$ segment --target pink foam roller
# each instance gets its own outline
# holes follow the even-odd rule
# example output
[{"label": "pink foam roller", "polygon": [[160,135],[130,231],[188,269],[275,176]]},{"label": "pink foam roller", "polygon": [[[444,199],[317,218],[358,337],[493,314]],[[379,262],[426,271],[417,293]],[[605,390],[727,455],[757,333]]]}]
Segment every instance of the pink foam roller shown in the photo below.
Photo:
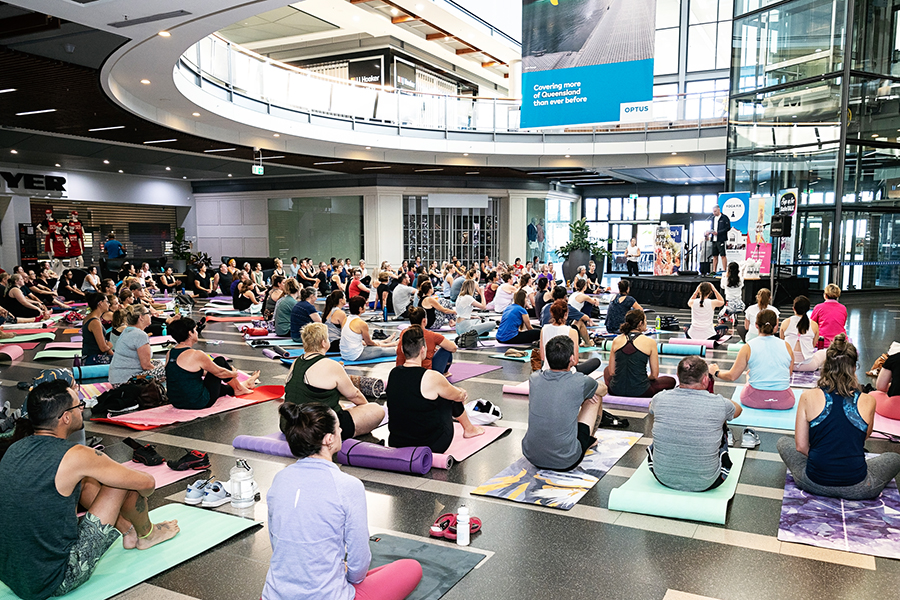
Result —
[{"label": "pink foam roller", "polygon": [[508,394],[525,395],[529,395],[529,381],[524,382],[516,385],[503,385],[502,392]]},{"label": "pink foam roller", "polygon": [[704,346],[709,349],[713,349],[715,346],[715,342],[712,340],[700,340],[685,338],[674,338],[667,341],[667,343],[682,345],[693,345]]}]

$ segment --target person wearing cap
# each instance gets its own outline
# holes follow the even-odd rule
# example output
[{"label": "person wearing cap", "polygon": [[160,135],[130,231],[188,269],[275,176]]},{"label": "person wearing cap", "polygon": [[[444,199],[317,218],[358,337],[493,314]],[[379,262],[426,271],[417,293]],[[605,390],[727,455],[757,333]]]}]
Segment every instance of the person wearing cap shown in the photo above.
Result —
[{"label": "person wearing cap", "polygon": [[108,240],[104,243],[103,252],[106,253],[109,259],[114,259],[124,257],[126,253],[123,245],[117,240],[114,232],[111,232],[108,236]]}]

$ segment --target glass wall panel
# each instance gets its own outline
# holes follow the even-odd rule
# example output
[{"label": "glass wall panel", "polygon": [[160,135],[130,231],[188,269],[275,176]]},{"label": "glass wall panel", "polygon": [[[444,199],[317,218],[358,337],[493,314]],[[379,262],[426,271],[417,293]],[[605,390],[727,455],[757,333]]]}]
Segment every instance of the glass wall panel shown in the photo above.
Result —
[{"label": "glass wall panel", "polygon": [[735,19],[734,28],[737,74],[732,79],[732,94],[839,71],[843,68],[844,44],[844,16],[846,11],[845,0],[799,0],[751,16]]},{"label": "glass wall panel", "polygon": [[679,40],[679,28],[658,30],[655,35],[654,75],[659,75],[674,74],[678,72]]},{"label": "glass wall panel", "polygon": [[855,203],[876,204],[880,206],[900,206],[900,148],[883,148],[849,145],[846,151],[844,171],[844,203]]},{"label": "glass wall panel", "polygon": [[730,156],[727,161],[726,189],[733,191],[748,191],[754,194],[775,195],[779,190],[797,187],[805,193],[831,194],[833,199],[837,169],[838,149],[837,144],[832,144],[827,147],[820,148],[796,148],[789,152],[771,152],[748,155]]},{"label": "glass wall panel", "polygon": [[885,143],[897,143],[900,127],[900,81],[881,78],[871,78],[851,77],[849,108],[850,120],[848,124],[848,137],[856,137],[863,141],[872,140]]},{"label": "glass wall panel", "polygon": [[331,256],[354,257],[363,255],[362,240],[362,196],[343,196],[339,197],[292,198],[268,199],[270,255],[285,258],[293,256],[310,256],[314,257]]},{"label": "glass wall panel", "polygon": [[856,0],[855,5],[852,69],[866,71],[873,73],[900,76],[900,39],[898,39],[898,12],[900,12],[900,3],[884,0]]},{"label": "glass wall panel", "polygon": [[711,70],[715,69],[716,65],[716,51],[717,35],[716,30],[717,26],[714,22],[713,24],[695,25],[690,26],[688,30],[688,50],[687,68],[688,72]]},{"label": "glass wall panel", "polygon": [[[831,259],[832,226],[835,218],[831,211],[799,212],[798,238],[796,242],[798,246],[799,262],[828,263]],[[830,282],[829,275],[829,268],[824,265],[802,267],[798,269],[798,276],[810,278],[810,287],[814,289],[822,289]]]},{"label": "glass wall panel", "polygon": [[657,0],[656,15],[656,29],[665,29],[679,26],[681,13],[681,0]]}]

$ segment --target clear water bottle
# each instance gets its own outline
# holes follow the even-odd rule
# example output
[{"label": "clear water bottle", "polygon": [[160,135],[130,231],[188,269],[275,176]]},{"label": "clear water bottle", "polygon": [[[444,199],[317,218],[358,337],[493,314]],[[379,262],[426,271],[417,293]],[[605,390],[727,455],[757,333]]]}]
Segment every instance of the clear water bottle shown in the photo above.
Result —
[{"label": "clear water bottle", "polygon": [[457,545],[464,546],[468,546],[470,543],[470,522],[469,509],[465,506],[460,506],[457,518]]},{"label": "clear water bottle", "polygon": [[255,501],[254,480],[254,473],[252,468],[243,459],[239,459],[234,467],[230,471],[231,497],[231,505],[236,508],[246,508],[252,506]]}]

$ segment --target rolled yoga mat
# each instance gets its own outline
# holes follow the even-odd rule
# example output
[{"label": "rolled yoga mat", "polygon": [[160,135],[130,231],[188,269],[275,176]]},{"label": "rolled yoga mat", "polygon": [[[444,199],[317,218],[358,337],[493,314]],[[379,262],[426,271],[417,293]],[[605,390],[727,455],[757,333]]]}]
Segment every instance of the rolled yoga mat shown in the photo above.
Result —
[{"label": "rolled yoga mat", "polygon": [[267,348],[266,347],[263,351],[263,355],[271,359],[279,359],[283,357],[278,354],[278,353],[271,349]]},{"label": "rolled yoga mat", "polygon": [[645,460],[626,483],[610,492],[608,505],[610,510],[721,524],[725,523],[728,503],[735,494],[746,453],[746,449],[730,448],[729,453],[733,466],[726,480],[717,488],[703,492],[685,492],[666,487],[657,481]]},{"label": "rolled yoga mat", "polygon": [[100,365],[92,365],[76,367],[73,367],[73,373],[76,380],[89,379],[108,378],[109,368],[109,364],[104,364]]},{"label": "rolled yoga mat", "polygon": [[740,351],[746,344],[742,343],[733,343],[727,345],[727,351],[730,353],[736,353]]},{"label": "rolled yoga mat", "polygon": [[716,342],[713,340],[703,340],[687,338],[670,338],[667,342],[671,344],[686,345],[693,345],[704,346],[709,349],[716,347]]},{"label": "rolled yoga mat", "polygon": [[9,344],[0,346],[0,361],[12,361],[20,358],[23,356],[24,352],[23,348],[17,345],[12,345]]},{"label": "rolled yoga mat", "polygon": [[683,345],[664,343],[658,343],[658,352],[662,355],[674,355],[678,356],[693,355],[706,356],[706,346],[698,345]]}]

